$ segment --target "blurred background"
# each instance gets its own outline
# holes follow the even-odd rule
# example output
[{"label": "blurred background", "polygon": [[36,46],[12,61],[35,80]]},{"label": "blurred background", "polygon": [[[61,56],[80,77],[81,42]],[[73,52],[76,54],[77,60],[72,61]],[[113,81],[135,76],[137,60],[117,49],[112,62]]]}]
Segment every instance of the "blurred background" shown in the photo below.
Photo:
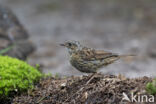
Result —
[{"label": "blurred background", "polygon": [[103,73],[116,74],[122,74],[128,77],[156,76],[156,0],[92,0],[0,0],[0,4],[9,7],[15,13],[19,20],[24,26],[30,34],[30,40],[37,46],[36,51],[32,55],[27,58],[28,62],[33,65],[38,64],[42,64],[43,72],[48,73],[71,76],[69,75],[80,75],[84,74],[78,71],[70,65],[67,50],[59,45],[59,43],[62,43],[66,40],[76,40],[80,41],[83,45],[94,48],[104,50],[121,54],[136,54],[137,56],[133,61],[128,63],[121,60],[116,62],[113,64],[103,68],[99,71]]}]

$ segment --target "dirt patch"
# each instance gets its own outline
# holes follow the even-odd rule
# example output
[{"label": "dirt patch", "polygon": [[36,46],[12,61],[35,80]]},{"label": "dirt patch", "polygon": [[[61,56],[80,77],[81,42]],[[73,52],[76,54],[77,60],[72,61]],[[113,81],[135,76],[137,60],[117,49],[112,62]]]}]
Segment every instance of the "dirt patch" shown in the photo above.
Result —
[{"label": "dirt patch", "polygon": [[96,74],[94,78],[87,85],[86,83],[92,75],[87,76],[77,77],[70,77],[63,79],[55,79],[51,77],[51,78],[42,79],[40,82],[33,91],[30,91],[26,94],[21,95],[14,98],[13,102],[17,104],[17,103],[28,104],[34,104],[38,103],[43,104],[59,104],[63,103],[70,104],[78,103],[79,104],[84,103],[89,104],[93,103],[114,104],[119,104],[127,101],[122,101],[123,93],[124,91],[129,97],[132,91],[135,94],[145,94],[145,87],[146,83],[151,81],[153,79],[146,77],[145,77],[134,79],[129,79],[122,76]]}]

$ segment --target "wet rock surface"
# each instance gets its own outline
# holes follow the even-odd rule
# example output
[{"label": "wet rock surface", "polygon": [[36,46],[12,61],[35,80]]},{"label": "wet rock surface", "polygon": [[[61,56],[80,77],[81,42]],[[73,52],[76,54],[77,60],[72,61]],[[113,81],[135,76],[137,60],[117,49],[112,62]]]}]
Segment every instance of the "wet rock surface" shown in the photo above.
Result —
[{"label": "wet rock surface", "polygon": [[[7,55],[21,59],[25,60],[28,55],[34,50],[34,47],[32,43],[28,40],[28,36],[29,36],[27,32],[23,26],[22,26],[17,18],[14,14],[10,9],[5,7],[1,5],[0,6],[0,53],[1,51],[3,55]],[[3,51],[6,50],[3,54],[2,50]]]},{"label": "wet rock surface", "polygon": [[34,104],[38,103],[43,104],[124,104],[123,101],[126,104],[132,104],[127,101],[123,100],[122,101],[123,96],[123,92],[129,96],[127,97],[130,97],[132,92],[135,94],[146,94],[145,89],[146,84],[152,80],[151,78],[145,77],[133,79],[129,79],[124,77],[125,76],[118,75],[120,76],[108,75],[96,74],[94,78],[87,85],[86,83],[92,75],[87,76],[77,77],[70,77],[61,79],[51,78],[42,79],[39,84],[38,83],[33,91],[29,91],[27,94],[23,94],[14,98],[13,102],[16,104]]}]

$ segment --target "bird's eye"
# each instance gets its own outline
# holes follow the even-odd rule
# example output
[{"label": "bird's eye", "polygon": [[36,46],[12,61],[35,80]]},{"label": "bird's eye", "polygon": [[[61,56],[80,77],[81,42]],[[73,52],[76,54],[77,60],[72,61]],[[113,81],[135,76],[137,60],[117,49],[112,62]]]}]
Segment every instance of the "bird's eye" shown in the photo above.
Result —
[{"label": "bird's eye", "polygon": [[68,43],[68,46],[72,46],[72,44],[70,43]]}]

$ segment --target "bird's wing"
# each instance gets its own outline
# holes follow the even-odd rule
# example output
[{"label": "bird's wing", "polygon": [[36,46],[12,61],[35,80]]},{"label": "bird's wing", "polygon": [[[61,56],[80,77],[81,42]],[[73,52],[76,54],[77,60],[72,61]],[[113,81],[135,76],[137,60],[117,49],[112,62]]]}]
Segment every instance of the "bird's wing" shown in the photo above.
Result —
[{"label": "bird's wing", "polygon": [[90,61],[95,60],[101,60],[106,58],[111,57],[115,55],[117,56],[117,55],[110,52],[108,52],[101,50],[96,50],[89,48],[84,48],[79,52],[82,59]]},{"label": "bird's wing", "polygon": [[95,55],[96,59],[102,59],[110,57],[116,55],[116,54],[109,52],[108,52],[101,50],[95,50]]}]

